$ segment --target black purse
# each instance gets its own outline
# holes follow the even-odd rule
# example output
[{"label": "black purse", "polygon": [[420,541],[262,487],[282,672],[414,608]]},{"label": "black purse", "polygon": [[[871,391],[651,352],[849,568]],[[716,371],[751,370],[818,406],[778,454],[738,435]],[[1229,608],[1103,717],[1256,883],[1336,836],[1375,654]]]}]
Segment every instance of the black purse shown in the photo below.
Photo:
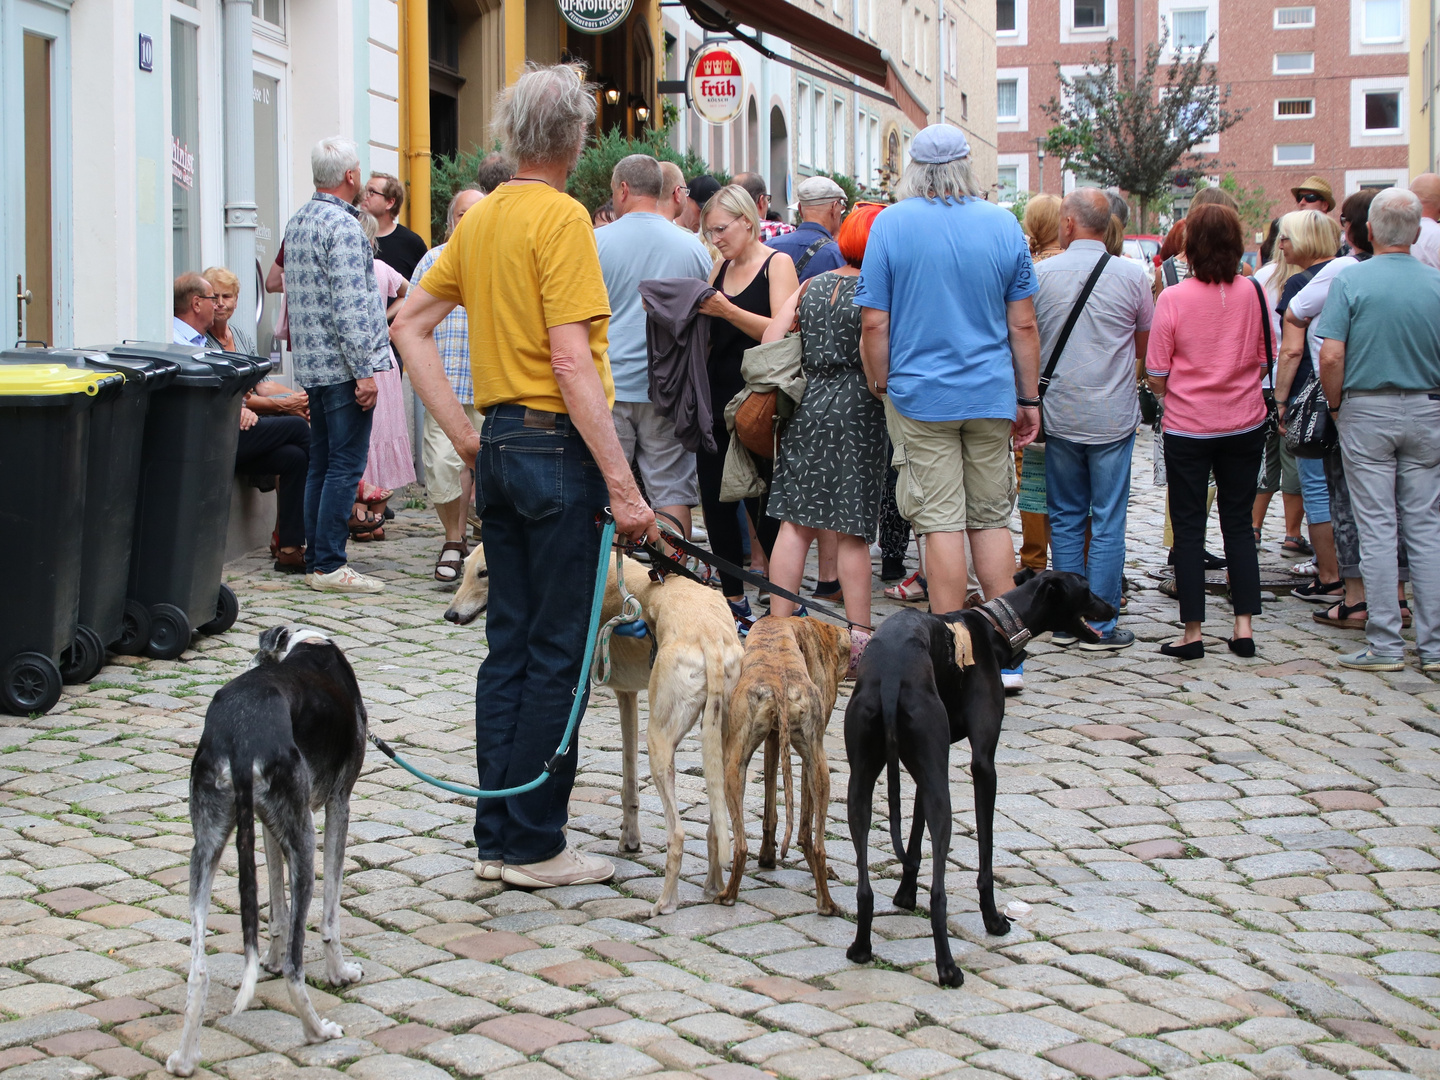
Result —
[{"label": "black purse", "polygon": [[1338,447],[1338,432],[1330,415],[1328,403],[1319,379],[1314,378],[1301,390],[1287,414],[1285,441],[1286,448],[1297,458],[1316,459],[1325,457]]}]

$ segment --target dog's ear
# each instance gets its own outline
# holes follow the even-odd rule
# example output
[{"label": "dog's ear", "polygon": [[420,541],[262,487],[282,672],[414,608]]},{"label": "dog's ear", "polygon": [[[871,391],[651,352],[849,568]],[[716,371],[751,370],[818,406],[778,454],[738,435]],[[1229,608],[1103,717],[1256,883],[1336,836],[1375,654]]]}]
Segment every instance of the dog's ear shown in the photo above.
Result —
[{"label": "dog's ear", "polygon": [[1025,567],[1013,575],[1013,579],[1016,586],[1022,585],[1036,576],[1036,572],[1033,568]]}]

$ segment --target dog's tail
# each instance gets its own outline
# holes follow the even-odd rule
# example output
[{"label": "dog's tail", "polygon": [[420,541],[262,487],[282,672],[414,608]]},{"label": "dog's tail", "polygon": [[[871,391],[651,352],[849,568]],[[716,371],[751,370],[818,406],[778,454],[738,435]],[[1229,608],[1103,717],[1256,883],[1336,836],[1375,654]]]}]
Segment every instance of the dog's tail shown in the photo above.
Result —
[{"label": "dog's tail", "polygon": [[[787,685],[782,692],[785,696],[782,707],[777,708],[776,722],[779,730],[778,765],[783,781],[785,808],[785,823],[779,858],[783,862],[787,854],[794,821],[794,783],[791,756],[791,726],[801,722],[805,709],[804,695],[800,688]],[[806,842],[801,836],[800,843],[803,851]]]},{"label": "dog's tail", "polygon": [[885,739],[890,833],[897,858],[903,865],[906,856],[901,827],[900,763],[898,749],[898,702],[901,686],[900,677],[887,670],[881,673],[881,702]]},{"label": "dog's tail", "polygon": [[[254,796],[257,767],[252,761],[231,760],[231,777],[235,792],[236,836],[240,906],[245,963],[242,981],[231,1015],[242,1013],[251,1002],[258,976],[259,958],[259,927],[257,879],[255,856],[255,829]],[[266,867],[269,873],[283,872],[281,867]]]},{"label": "dog's tail", "polygon": [[721,649],[706,647],[705,655],[706,698],[701,720],[702,764],[713,825],[717,836],[717,852],[720,865],[725,866],[731,862],[730,827],[725,791],[724,764],[724,733],[728,697],[725,673],[725,658]]}]

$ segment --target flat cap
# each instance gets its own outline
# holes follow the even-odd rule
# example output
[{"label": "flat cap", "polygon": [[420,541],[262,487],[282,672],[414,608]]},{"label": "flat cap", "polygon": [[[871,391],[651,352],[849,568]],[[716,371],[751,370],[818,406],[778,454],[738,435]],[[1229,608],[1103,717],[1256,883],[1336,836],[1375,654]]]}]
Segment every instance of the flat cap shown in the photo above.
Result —
[{"label": "flat cap", "polygon": [[830,202],[834,200],[847,198],[845,191],[832,179],[822,176],[811,176],[800,183],[797,188],[797,200],[798,204]]}]

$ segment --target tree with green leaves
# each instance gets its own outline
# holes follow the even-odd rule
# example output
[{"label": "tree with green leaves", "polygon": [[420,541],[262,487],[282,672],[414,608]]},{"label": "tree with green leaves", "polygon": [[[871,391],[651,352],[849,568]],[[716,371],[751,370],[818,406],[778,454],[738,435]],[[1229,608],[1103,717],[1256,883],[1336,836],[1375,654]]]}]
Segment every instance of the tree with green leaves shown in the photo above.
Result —
[{"label": "tree with green leaves", "polygon": [[1168,189],[1174,171],[1184,162],[1195,168],[1215,163],[1192,148],[1238,124],[1248,110],[1227,108],[1231,90],[1218,86],[1216,66],[1205,61],[1213,37],[1198,47],[1178,49],[1169,63],[1162,64],[1167,38],[1147,46],[1142,61],[1111,39],[1102,53],[1093,52],[1087,73],[1073,77],[1064,75],[1056,63],[1060,92],[1041,108],[1054,124],[1046,150],[1064,161],[1066,166],[1103,184],[1117,186],[1139,200],[1139,228],[1144,232],[1150,205]]},{"label": "tree with green leaves", "polygon": [[647,154],[663,161],[672,161],[679,165],[686,178],[708,172],[723,184],[729,181],[729,175],[708,168],[704,160],[692,151],[681,154],[672,147],[664,130],[648,129],[636,138],[627,137],[616,128],[590,142],[581,155],[568,181],[567,191],[582,203],[590,213],[611,197],[611,177],[615,166],[623,158],[633,154]]}]

